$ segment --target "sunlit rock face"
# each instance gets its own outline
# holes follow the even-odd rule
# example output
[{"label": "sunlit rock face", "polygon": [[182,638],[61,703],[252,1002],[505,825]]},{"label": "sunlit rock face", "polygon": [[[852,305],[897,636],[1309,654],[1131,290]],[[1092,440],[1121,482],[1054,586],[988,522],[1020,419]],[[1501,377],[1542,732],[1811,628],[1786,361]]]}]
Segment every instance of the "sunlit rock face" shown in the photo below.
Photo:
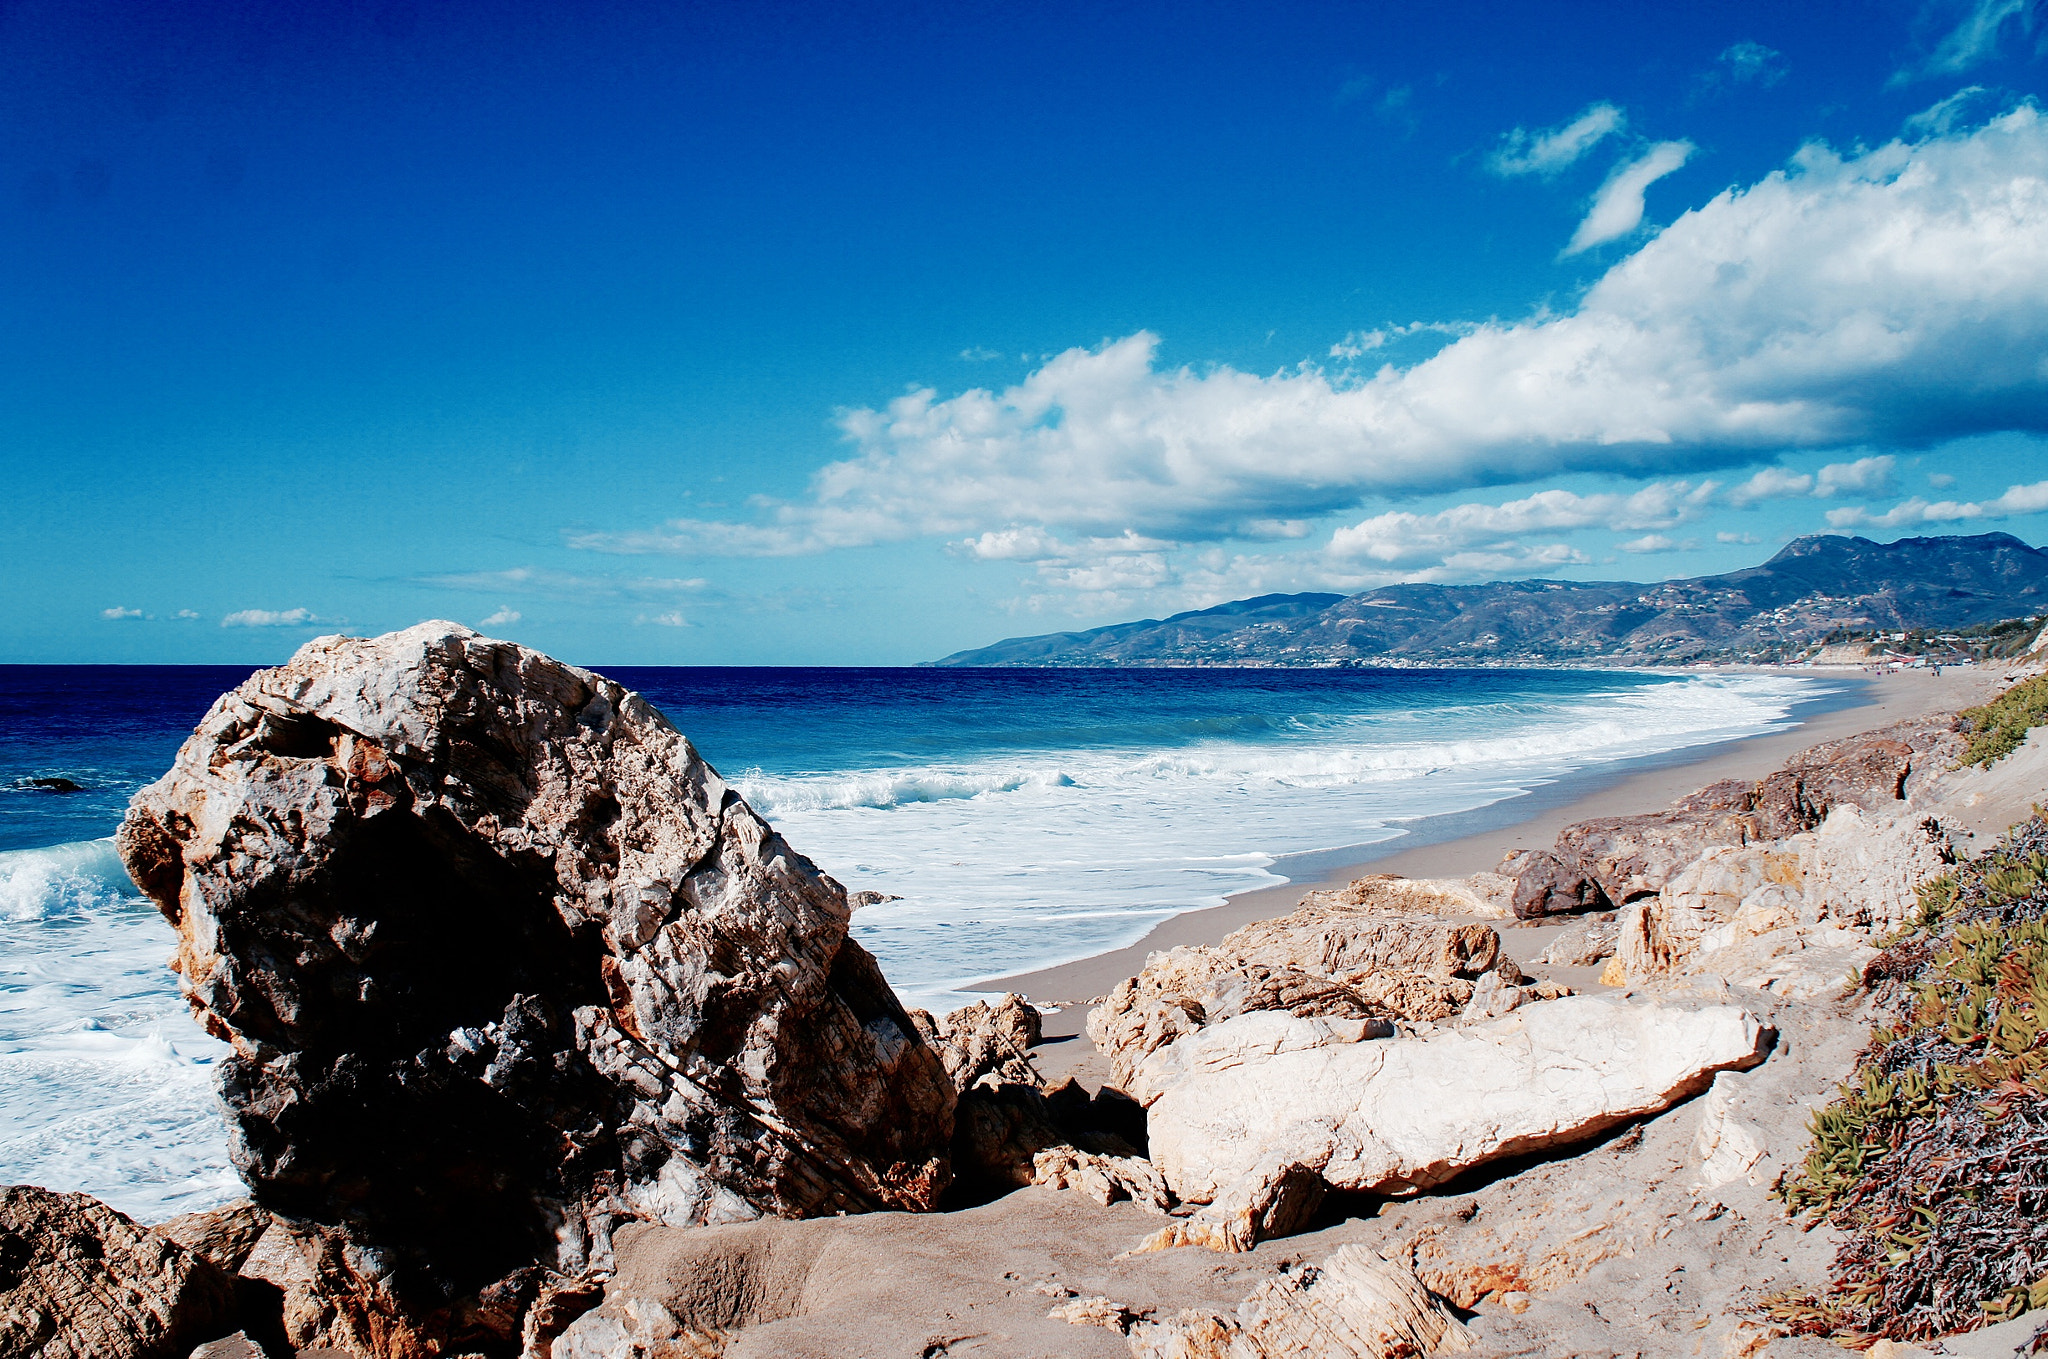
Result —
[{"label": "sunlit rock face", "polygon": [[848,938],[845,891],[788,846],[649,704],[601,677],[445,622],[370,639],[321,638],[217,701],[163,778],[136,796],[118,842],[129,870],[180,932],[174,965],[198,1018],[235,1049],[221,1076],[242,1173],[266,1209],[341,1232],[368,1276],[414,1312],[449,1307],[524,1268],[566,1275],[608,1262],[613,1226],[633,1219],[677,1225],[934,1205],[947,1183],[954,1087],[865,951]]}]

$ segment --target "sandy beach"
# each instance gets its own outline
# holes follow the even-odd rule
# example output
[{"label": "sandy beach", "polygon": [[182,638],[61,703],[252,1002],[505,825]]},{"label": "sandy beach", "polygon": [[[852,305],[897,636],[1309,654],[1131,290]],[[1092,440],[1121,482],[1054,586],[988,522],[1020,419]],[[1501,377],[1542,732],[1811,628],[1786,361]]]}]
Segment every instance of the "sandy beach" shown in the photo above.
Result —
[{"label": "sandy beach", "polygon": [[1046,968],[989,979],[967,989],[993,992],[1018,991],[1040,1005],[1062,1007],[1062,1014],[1047,1018],[1047,1035],[1078,1033],[1088,1007],[1124,978],[1137,974],[1149,954],[1178,946],[1213,944],[1243,924],[1289,912],[1306,891],[1345,884],[1365,869],[1411,877],[1456,876],[1492,868],[1509,850],[1548,846],[1563,826],[1590,818],[1630,815],[1659,808],[1705,785],[1725,779],[1761,779],[1804,748],[1932,712],[1976,706],[2004,684],[2004,667],[1988,667],[1853,675],[1865,686],[1861,702],[1818,714],[1781,733],[1699,747],[1659,766],[1593,785],[1580,795],[1558,798],[1541,790],[1475,811],[1417,822],[1399,839],[1362,847],[1335,862],[1318,855],[1316,869],[1282,883],[1235,894],[1220,906],[1191,910],[1164,920],[1130,946]]}]

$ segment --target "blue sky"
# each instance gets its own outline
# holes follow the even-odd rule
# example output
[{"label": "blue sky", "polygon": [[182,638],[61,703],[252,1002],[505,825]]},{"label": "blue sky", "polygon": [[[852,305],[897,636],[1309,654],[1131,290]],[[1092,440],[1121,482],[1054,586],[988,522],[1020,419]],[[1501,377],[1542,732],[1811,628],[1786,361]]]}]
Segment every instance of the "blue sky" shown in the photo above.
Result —
[{"label": "blue sky", "polygon": [[2048,532],[2048,120],[2036,108],[2048,22],[2036,0],[1784,5],[807,6],[539,5],[158,6],[20,1],[0,7],[0,563],[0,661],[271,661],[320,631],[371,632],[449,616],[586,663],[907,663],[1008,636],[1158,614],[1261,592],[1522,575],[1654,579],[1745,566],[1802,533]]}]

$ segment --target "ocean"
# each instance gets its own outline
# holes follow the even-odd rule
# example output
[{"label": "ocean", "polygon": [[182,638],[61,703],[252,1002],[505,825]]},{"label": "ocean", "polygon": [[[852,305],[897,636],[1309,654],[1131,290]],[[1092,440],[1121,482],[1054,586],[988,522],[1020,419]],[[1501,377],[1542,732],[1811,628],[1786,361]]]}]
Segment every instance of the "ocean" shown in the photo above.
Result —
[{"label": "ocean", "polygon": [[[754,669],[625,667],[604,672],[647,695],[792,843],[848,886],[894,897],[859,909],[852,926],[907,1003],[944,1011],[975,981],[1131,944],[1161,918],[1280,880],[1290,859],[1398,840],[1425,818],[1472,812],[1530,792],[1626,771],[1704,745],[1783,729],[1809,710],[1842,704],[1855,681],[1805,675],[1571,671]],[[191,1022],[165,963],[175,935],[126,879],[109,840],[133,791],[158,776],[213,698],[248,675],[249,667],[10,667],[0,667],[0,1180],[91,1192],[146,1222],[238,1196],[210,1070],[225,1049]],[[33,786],[35,778],[70,779],[75,793]]]}]

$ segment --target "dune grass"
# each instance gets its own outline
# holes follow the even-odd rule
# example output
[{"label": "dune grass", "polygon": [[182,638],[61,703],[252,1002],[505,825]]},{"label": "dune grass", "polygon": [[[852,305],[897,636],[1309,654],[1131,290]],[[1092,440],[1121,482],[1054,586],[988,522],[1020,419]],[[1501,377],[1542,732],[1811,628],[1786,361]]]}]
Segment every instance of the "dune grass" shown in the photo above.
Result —
[{"label": "dune grass", "polygon": [[1859,1347],[1877,1338],[1918,1341],[2048,1306],[2048,823],[2038,816],[2014,828],[1995,851],[1922,884],[1919,917],[1893,937],[1864,975],[1891,1010],[1835,1100],[1812,1117],[1810,1152],[1776,1191],[1793,1211],[1844,1233],[1825,1288],[1767,1300],[1766,1312],[1794,1333],[1827,1334]]},{"label": "dune grass", "polygon": [[1959,763],[1987,767],[2015,751],[2024,743],[2030,728],[2048,723],[2048,675],[2041,675],[2020,683],[1987,704],[1959,713],[1969,743]]}]

